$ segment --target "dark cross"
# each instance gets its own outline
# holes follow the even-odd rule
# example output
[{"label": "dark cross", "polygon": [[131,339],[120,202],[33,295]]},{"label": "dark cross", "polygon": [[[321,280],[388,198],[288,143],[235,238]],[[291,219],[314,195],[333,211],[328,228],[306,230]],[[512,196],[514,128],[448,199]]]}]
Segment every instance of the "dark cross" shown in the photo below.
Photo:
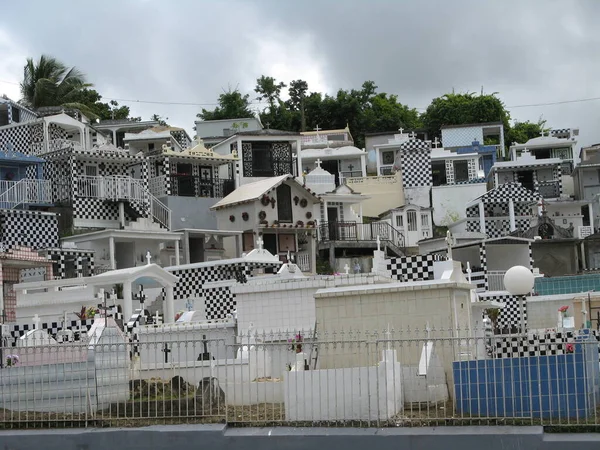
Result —
[{"label": "dark cross", "polygon": [[202,353],[198,356],[198,361],[206,361],[211,359],[207,344],[206,337],[206,335],[203,335],[202,339],[204,349]]},{"label": "dark cross", "polygon": [[169,357],[169,353],[172,351],[169,348],[167,343],[165,343],[162,352],[164,352],[165,356],[165,361],[163,362],[168,363],[169,361],[168,362]]},{"label": "dark cross", "polygon": [[350,165],[349,163],[348,168],[351,172],[352,171],[354,167],[351,163]]},{"label": "dark cross", "polygon": [[103,297],[103,301],[101,305],[98,305],[98,309],[102,310],[104,312],[105,324],[107,323],[106,320],[108,316],[108,310],[109,308],[106,303],[107,303],[107,293],[104,293]]}]

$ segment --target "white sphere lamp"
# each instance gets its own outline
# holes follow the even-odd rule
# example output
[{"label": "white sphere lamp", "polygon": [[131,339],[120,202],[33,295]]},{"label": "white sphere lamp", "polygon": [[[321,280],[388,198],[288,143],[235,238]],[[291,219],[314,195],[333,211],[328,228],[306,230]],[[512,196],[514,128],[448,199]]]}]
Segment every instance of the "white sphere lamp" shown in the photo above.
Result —
[{"label": "white sphere lamp", "polygon": [[532,272],[527,268],[523,266],[514,266],[505,273],[504,280],[504,285],[507,291],[512,295],[521,296],[529,294],[533,290],[534,284],[534,277]]}]

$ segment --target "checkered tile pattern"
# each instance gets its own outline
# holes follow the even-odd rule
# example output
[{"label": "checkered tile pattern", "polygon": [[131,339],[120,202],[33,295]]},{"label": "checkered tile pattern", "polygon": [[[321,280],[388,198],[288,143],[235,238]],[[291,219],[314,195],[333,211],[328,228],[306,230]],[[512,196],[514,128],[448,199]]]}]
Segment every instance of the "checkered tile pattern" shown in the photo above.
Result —
[{"label": "checkered tile pattern", "polygon": [[203,285],[208,282],[228,280],[235,280],[245,276],[246,280],[252,273],[255,269],[263,269],[273,271],[280,266],[280,263],[237,263],[225,265],[204,266],[193,268],[178,269],[171,272],[179,278],[174,288],[174,300],[194,298],[203,298]]},{"label": "checkered tile pattern", "polygon": [[[578,333],[574,332],[553,332],[531,334],[527,337],[509,336],[496,335],[492,340],[492,346],[490,354],[491,358],[515,358],[554,355],[562,355],[567,353],[567,344],[575,342],[577,337]],[[593,334],[598,341],[598,333],[594,331]]]},{"label": "checkered tile pattern", "polygon": [[231,293],[229,286],[222,286],[220,287],[203,289],[203,293],[205,300],[206,319],[210,320],[213,319],[222,319],[226,318],[228,314],[232,314],[236,307],[235,294]]},{"label": "checkered tile pattern", "polygon": [[31,144],[42,143],[44,139],[42,120],[32,122],[28,122],[0,130],[0,148],[4,148],[6,144],[11,144],[14,151],[29,155],[36,154],[36,146]]},{"label": "checkered tile pattern", "polygon": [[[498,328],[501,330],[510,332],[521,327],[520,310],[520,299],[517,297],[509,294],[487,295],[484,293],[479,293],[480,300],[485,301],[495,301],[504,303],[504,307],[500,309],[500,315],[497,322]],[[527,330],[527,302],[525,301],[523,305],[523,310],[524,314],[523,323]]]},{"label": "checkered tile pattern", "polygon": [[[84,320],[72,320],[67,322],[65,327],[62,321],[52,322],[40,323],[40,329],[47,331],[49,335],[55,338],[58,332],[64,329],[71,330],[75,334],[75,338],[78,339],[80,333],[89,331],[93,323],[94,319],[88,319]],[[8,346],[15,347],[19,338],[29,331],[34,329],[34,324],[9,324],[10,338],[8,338]]]},{"label": "checkered tile pattern", "polygon": [[29,247],[35,249],[54,248],[58,247],[59,238],[58,231],[58,221],[55,214],[24,210],[5,210],[0,213],[0,227],[2,232],[1,243],[5,250],[19,246]]},{"label": "checkered tile pattern", "polygon": [[400,281],[406,281],[431,280],[434,278],[433,265],[434,261],[442,260],[446,258],[440,255],[428,254],[430,255],[423,255],[409,256],[397,258],[392,258],[386,261],[386,267],[391,277]]},{"label": "checkered tile pattern", "polygon": [[421,187],[432,186],[431,159],[431,147],[429,142],[416,139],[412,139],[400,145],[399,153],[400,155],[400,166],[404,187]]},{"label": "checkered tile pattern", "polygon": [[67,278],[66,263],[66,259],[74,259],[76,264],[75,270],[76,276],[88,276],[94,274],[94,251],[88,250],[73,249],[55,248],[45,250],[40,253],[45,255],[47,259],[53,263],[55,277],[62,279]]},{"label": "checkered tile pattern", "polygon": [[[509,205],[509,199],[513,200],[515,216],[530,216],[530,205],[538,201],[538,195],[535,193],[521,186],[521,184],[516,182],[502,184],[496,188],[489,191],[480,198],[484,206],[486,221],[486,235],[491,238],[502,237],[510,234]],[[467,231],[472,232],[480,232],[479,219],[479,206],[476,204],[466,208],[467,224]],[[517,229],[526,230],[530,227],[528,218],[516,218],[515,223]],[[497,219],[506,216],[506,219]]]}]

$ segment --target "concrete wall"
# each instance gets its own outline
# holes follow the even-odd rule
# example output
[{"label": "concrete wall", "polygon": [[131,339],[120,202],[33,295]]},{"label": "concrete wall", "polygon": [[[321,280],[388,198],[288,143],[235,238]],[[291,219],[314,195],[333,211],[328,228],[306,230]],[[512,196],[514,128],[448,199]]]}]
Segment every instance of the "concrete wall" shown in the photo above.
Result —
[{"label": "concrete wall", "polygon": [[366,420],[389,419],[402,410],[403,403],[401,381],[401,368],[396,358],[396,351],[386,350],[387,354],[378,366],[353,368],[290,372],[284,378],[285,412],[286,419],[294,421],[348,420]]},{"label": "concrete wall", "polygon": [[432,191],[433,219],[435,224],[439,226],[445,226],[458,220],[466,218],[466,209],[465,205],[470,201],[486,193],[487,187],[486,183],[476,183],[471,184],[444,186],[433,186]]},{"label": "concrete wall", "polygon": [[576,243],[570,242],[551,242],[534,242],[532,245],[532,254],[534,262],[534,267],[540,268],[540,272],[547,276],[560,276],[568,274],[574,274],[578,271]]},{"label": "concrete wall", "polygon": [[362,450],[366,448],[375,448],[379,450],[417,450],[441,448],[451,450],[476,450],[485,445],[486,450],[565,450],[596,450],[600,444],[600,433],[570,433],[546,434],[541,426],[494,426],[428,427],[406,428],[402,427],[382,428],[296,428],[276,427],[254,428],[228,428],[225,424],[161,425],[139,428],[40,430],[18,430],[0,431],[0,441],[7,450],[27,450],[38,448],[49,450],[103,450],[117,448],[138,449],[173,450],[175,441],[177,450],[197,449],[200,442],[204,448],[215,450],[308,450],[320,448],[343,448],[347,450]]},{"label": "concrete wall", "polygon": [[353,191],[372,197],[368,200],[363,202],[363,216],[368,217],[376,217],[387,210],[405,205],[405,198],[402,180],[399,172],[395,176],[375,177],[369,177],[349,179],[347,184]]},{"label": "concrete wall", "polygon": [[[539,329],[556,328],[558,324],[558,309],[566,305],[570,307],[568,313],[570,316],[574,314],[573,298],[580,298],[583,294],[563,294],[563,295],[537,296],[527,297],[527,324],[529,329]],[[580,302],[578,302],[579,307],[580,312]],[[577,319],[581,316],[576,316]]]},{"label": "concrete wall", "polygon": [[207,229],[217,229],[217,223],[216,212],[208,209],[221,199],[217,198],[204,198],[188,197],[168,196],[160,199],[172,210],[172,229],[175,230],[184,228]]}]

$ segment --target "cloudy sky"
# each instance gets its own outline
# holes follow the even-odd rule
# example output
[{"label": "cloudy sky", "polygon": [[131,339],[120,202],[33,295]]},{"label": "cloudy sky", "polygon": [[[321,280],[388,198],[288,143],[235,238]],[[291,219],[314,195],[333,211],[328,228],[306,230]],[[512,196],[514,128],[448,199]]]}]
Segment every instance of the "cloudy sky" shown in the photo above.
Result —
[{"label": "cloudy sky", "polygon": [[[17,100],[25,57],[46,53],[83,70],[99,92],[107,98],[162,102],[204,104],[210,110],[220,92],[231,86],[250,93],[261,73],[286,82],[299,78],[307,80],[311,91],[335,92],[338,88],[358,88],[365,79],[374,80],[381,91],[397,94],[403,103],[424,109],[433,98],[450,91],[498,92],[516,120],[536,120],[542,115],[552,128],[581,127],[581,144],[600,142],[600,100],[541,106],[517,107],[524,105],[551,103],[600,97],[600,59],[598,55],[600,35],[596,30],[600,9],[598,0],[416,0],[294,0],[104,0],[100,2],[57,0],[34,0],[18,2],[1,1],[0,25],[0,91]],[[169,118],[169,122],[192,131],[193,121],[201,106],[122,102],[131,106],[133,114],[148,118],[153,112]]]}]

